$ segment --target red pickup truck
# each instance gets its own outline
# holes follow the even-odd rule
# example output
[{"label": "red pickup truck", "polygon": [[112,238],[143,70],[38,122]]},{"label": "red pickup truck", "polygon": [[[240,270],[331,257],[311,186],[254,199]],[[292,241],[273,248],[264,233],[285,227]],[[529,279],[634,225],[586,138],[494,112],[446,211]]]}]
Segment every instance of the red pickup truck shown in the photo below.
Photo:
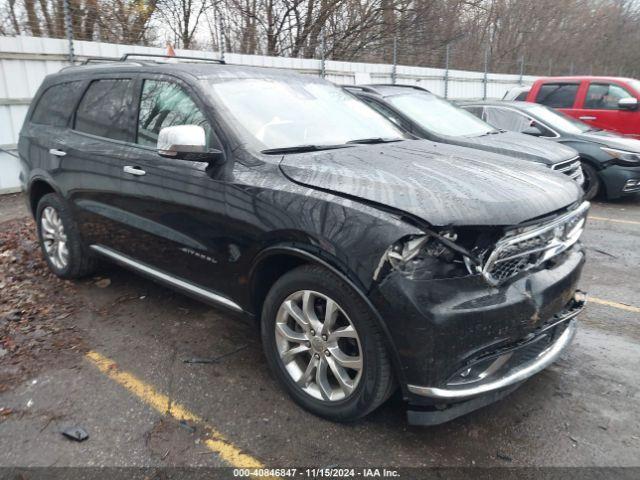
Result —
[{"label": "red pickup truck", "polygon": [[[542,104],[559,110],[596,128],[613,131],[629,136],[640,137],[640,81],[635,79],[616,77],[573,76],[569,77],[549,77],[536,80],[524,99],[528,101]],[[521,98],[525,96],[523,91]]]}]

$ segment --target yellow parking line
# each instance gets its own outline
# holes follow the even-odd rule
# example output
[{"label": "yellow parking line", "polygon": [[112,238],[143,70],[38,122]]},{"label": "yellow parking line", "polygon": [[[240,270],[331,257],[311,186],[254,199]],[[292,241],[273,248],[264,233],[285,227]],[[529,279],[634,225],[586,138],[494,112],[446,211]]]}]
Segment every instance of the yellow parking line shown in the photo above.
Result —
[{"label": "yellow parking line", "polygon": [[249,455],[244,453],[236,446],[229,441],[218,431],[206,423],[203,419],[175,401],[170,400],[168,396],[158,392],[151,386],[130,373],[116,368],[115,362],[95,351],[90,351],[84,356],[103,373],[157,411],[163,415],[169,416],[179,421],[184,420],[201,424],[206,432],[211,437],[203,442],[207,448],[216,454],[223,460],[230,465],[237,468],[264,468],[261,462]]},{"label": "yellow parking line", "polygon": [[638,307],[628,305],[608,300],[597,298],[598,297],[588,296],[588,302],[593,303],[599,304],[619,309],[636,313],[640,313],[640,308]]},{"label": "yellow parking line", "polygon": [[607,221],[616,223],[629,224],[636,225],[640,225],[640,221],[624,220],[610,218],[606,217],[602,217],[590,215],[588,218],[592,220]]}]

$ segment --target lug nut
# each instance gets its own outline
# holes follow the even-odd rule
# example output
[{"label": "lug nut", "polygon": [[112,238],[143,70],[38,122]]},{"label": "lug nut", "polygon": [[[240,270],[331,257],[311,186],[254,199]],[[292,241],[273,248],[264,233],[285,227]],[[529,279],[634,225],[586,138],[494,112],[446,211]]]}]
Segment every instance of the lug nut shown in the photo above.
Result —
[{"label": "lug nut", "polygon": [[327,341],[328,338],[327,335],[322,335],[322,340]]},{"label": "lug nut", "polygon": [[329,350],[328,349],[324,351],[325,355],[326,356],[331,356],[331,354]]},{"label": "lug nut", "polygon": [[317,359],[321,358],[319,357],[321,356],[317,353],[313,356]]},{"label": "lug nut", "polygon": [[310,342],[305,342],[305,346],[309,348],[311,346]]},{"label": "lug nut", "polygon": [[315,336],[315,332],[312,328],[312,330],[310,330],[310,334],[313,336]]}]

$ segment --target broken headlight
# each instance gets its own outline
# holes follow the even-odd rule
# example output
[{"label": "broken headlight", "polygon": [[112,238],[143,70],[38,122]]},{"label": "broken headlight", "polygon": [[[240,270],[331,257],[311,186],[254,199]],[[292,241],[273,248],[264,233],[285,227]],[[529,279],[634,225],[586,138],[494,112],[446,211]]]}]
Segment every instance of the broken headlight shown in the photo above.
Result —
[{"label": "broken headlight", "polygon": [[448,278],[467,275],[474,270],[468,268],[469,265],[474,266],[477,261],[466,249],[455,242],[459,238],[454,231],[444,231],[442,232],[417,236],[406,237],[393,244],[384,254],[374,277],[378,279],[392,271],[396,271],[406,276],[426,278]]}]

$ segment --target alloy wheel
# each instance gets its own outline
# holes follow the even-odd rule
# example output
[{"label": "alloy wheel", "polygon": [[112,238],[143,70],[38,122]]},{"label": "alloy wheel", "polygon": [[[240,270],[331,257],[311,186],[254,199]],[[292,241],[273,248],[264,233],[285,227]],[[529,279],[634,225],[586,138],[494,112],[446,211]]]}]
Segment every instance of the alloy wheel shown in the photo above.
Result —
[{"label": "alloy wheel", "polygon": [[41,234],[45,252],[49,260],[54,267],[59,270],[63,270],[67,267],[69,260],[69,252],[67,244],[67,238],[62,221],[56,209],[51,206],[48,206],[43,209],[40,220]]},{"label": "alloy wheel", "polygon": [[346,399],[356,390],[362,375],[363,365],[362,350],[359,337],[353,324],[337,302],[325,295],[311,290],[302,290],[289,295],[280,306],[276,316],[275,329],[276,344],[280,358],[287,373],[300,389],[316,399],[332,402]]}]

